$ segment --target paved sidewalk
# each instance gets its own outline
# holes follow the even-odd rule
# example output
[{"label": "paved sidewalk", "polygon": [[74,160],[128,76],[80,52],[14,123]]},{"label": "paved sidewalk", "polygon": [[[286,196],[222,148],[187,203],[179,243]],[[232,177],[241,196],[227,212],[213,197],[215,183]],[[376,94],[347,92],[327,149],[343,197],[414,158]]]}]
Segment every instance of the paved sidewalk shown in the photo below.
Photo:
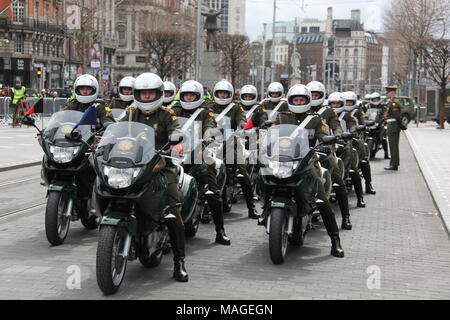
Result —
[{"label": "paved sidewalk", "polygon": [[[37,140],[37,130],[33,127],[22,126],[21,128],[14,128],[10,127],[0,127],[0,171],[7,170],[12,167],[22,166],[40,162],[42,158],[43,152]],[[37,127],[41,128],[41,123],[37,123]]]},{"label": "paved sidewalk", "polygon": [[435,122],[420,123],[419,128],[411,124],[405,132],[423,175],[448,232],[450,233],[450,141],[450,127],[446,122],[444,130],[438,130]]}]

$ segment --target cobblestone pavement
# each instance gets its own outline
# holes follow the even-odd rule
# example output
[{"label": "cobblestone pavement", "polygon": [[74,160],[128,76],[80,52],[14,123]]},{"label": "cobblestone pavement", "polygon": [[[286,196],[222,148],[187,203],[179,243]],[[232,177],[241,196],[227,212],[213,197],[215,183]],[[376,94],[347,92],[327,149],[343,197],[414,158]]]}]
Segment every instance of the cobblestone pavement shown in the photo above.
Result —
[{"label": "cobblestone pavement", "polygon": [[[118,293],[111,297],[105,297],[97,287],[95,272],[95,260],[98,231],[85,231],[79,222],[73,223],[65,244],[50,248],[45,236],[44,225],[44,206],[0,218],[0,299],[257,299],[450,299],[450,256],[449,237],[444,228],[406,138],[402,134],[401,145],[402,164],[399,172],[383,171],[388,161],[377,159],[372,163],[373,183],[378,195],[365,197],[367,209],[356,209],[356,197],[352,194],[350,200],[353,231],[340,231],[346,258],[335,258],[330,255],[330,241],[323,226],[309,233],[302,248],[289,247],[285,264],[273,265],[268,254],[268,237],[263,227],[256,226],[256,222],[246,218],[246,211],[242,201],[226,217],[226,230],[232,241],[232,246],[226,247],[214,244],[214,225],[201,225],[197,237],[188,240],[186,264],[190,279],[188,283],[177,283],[172,278],[172,254],[165,255],[161,265],[154,269],[145,269],[136,261],[129,263],[124,281]],[[38,203],[44,199],[45,189],[39,185],[39,179],[15,188],[8,186],[1,189],[3,199],[13,199],[2,210],[11,211],[15,201],[24,200]],[[81,289],[69,290],[66,285],[69,277],[68,268],[75,265],[81,268]],[[11,180],[12,172],[0,173],[2,184]],[[39,168],[27,168],[27,174],[39,175]],[[339,226],[341,221],[339,209],[333,204]],[[373,279],[376,274],[380,276],[379,283]],[[14,179],[20,176],[21,170],[14,175]]]}]

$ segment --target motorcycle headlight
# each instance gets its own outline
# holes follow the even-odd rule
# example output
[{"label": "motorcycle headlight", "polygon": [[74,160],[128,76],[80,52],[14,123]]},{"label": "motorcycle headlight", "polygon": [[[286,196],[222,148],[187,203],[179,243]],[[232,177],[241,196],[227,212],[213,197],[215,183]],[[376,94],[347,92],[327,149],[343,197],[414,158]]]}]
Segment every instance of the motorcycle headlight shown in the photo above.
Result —
[{"label": "motorcycle headlight", "polygon": [[73,159],[77,154],[79,152],[80,148],[79,146],[73,147],[66,147],[50,146],[50,152],[53,156],[53,160],[58,163],[67,163],[73,160]]},{"label": "motorcycle headlight", "polygon": [[272,170],[272,174],[277,178],[284,179],[291,177],[298,164],[297,162],[287,162],[269,161],[268,165],[271,170]]},{"label": "motorcycle headlight", "polygon": [[104,173],[107,177],[107,181],[108,185],[115,189],[120,189],[129,187],[133,181],[138,175],[141,169],[142,168],[126,168],[124,169],[106,166],[104,168]]}]

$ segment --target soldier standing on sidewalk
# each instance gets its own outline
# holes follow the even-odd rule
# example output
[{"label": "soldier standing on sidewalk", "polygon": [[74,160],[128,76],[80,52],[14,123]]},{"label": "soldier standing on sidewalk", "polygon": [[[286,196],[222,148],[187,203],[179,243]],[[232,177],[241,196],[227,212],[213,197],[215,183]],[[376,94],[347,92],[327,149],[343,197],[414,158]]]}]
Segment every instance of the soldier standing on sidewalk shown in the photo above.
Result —
[{"label": "soldier standing on sidewalk", "polygon": [[383,169],[387,170],[392,170],[397,171],[400,164],[399,155],[399,145],[400,131],[408,129],[403,125],[401,119],[401,115],[400,104],[395,98],[397,87],[395,86],[387,86],[386,89],[387,93],[386,94],[388,100],[386,104],[388,108],[386,116],[387,126],[387,131],[389,143],[389,148],[391,153],[391,157],[390,166]]}]

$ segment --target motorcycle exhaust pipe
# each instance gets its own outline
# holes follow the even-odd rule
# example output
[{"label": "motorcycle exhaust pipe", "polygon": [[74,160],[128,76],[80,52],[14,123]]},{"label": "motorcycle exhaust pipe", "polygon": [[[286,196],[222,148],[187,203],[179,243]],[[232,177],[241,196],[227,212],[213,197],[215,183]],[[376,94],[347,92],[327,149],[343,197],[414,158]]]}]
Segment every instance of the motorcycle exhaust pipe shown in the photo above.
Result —
[{"label": "motorcycle exhaust pipe", "polygon": [[121,256],[124,260],[128,258],[129,251],[131,246],[131,242],[132,236],[129,234],[127,234],[125,241],[123,252],[122,251]]}]

